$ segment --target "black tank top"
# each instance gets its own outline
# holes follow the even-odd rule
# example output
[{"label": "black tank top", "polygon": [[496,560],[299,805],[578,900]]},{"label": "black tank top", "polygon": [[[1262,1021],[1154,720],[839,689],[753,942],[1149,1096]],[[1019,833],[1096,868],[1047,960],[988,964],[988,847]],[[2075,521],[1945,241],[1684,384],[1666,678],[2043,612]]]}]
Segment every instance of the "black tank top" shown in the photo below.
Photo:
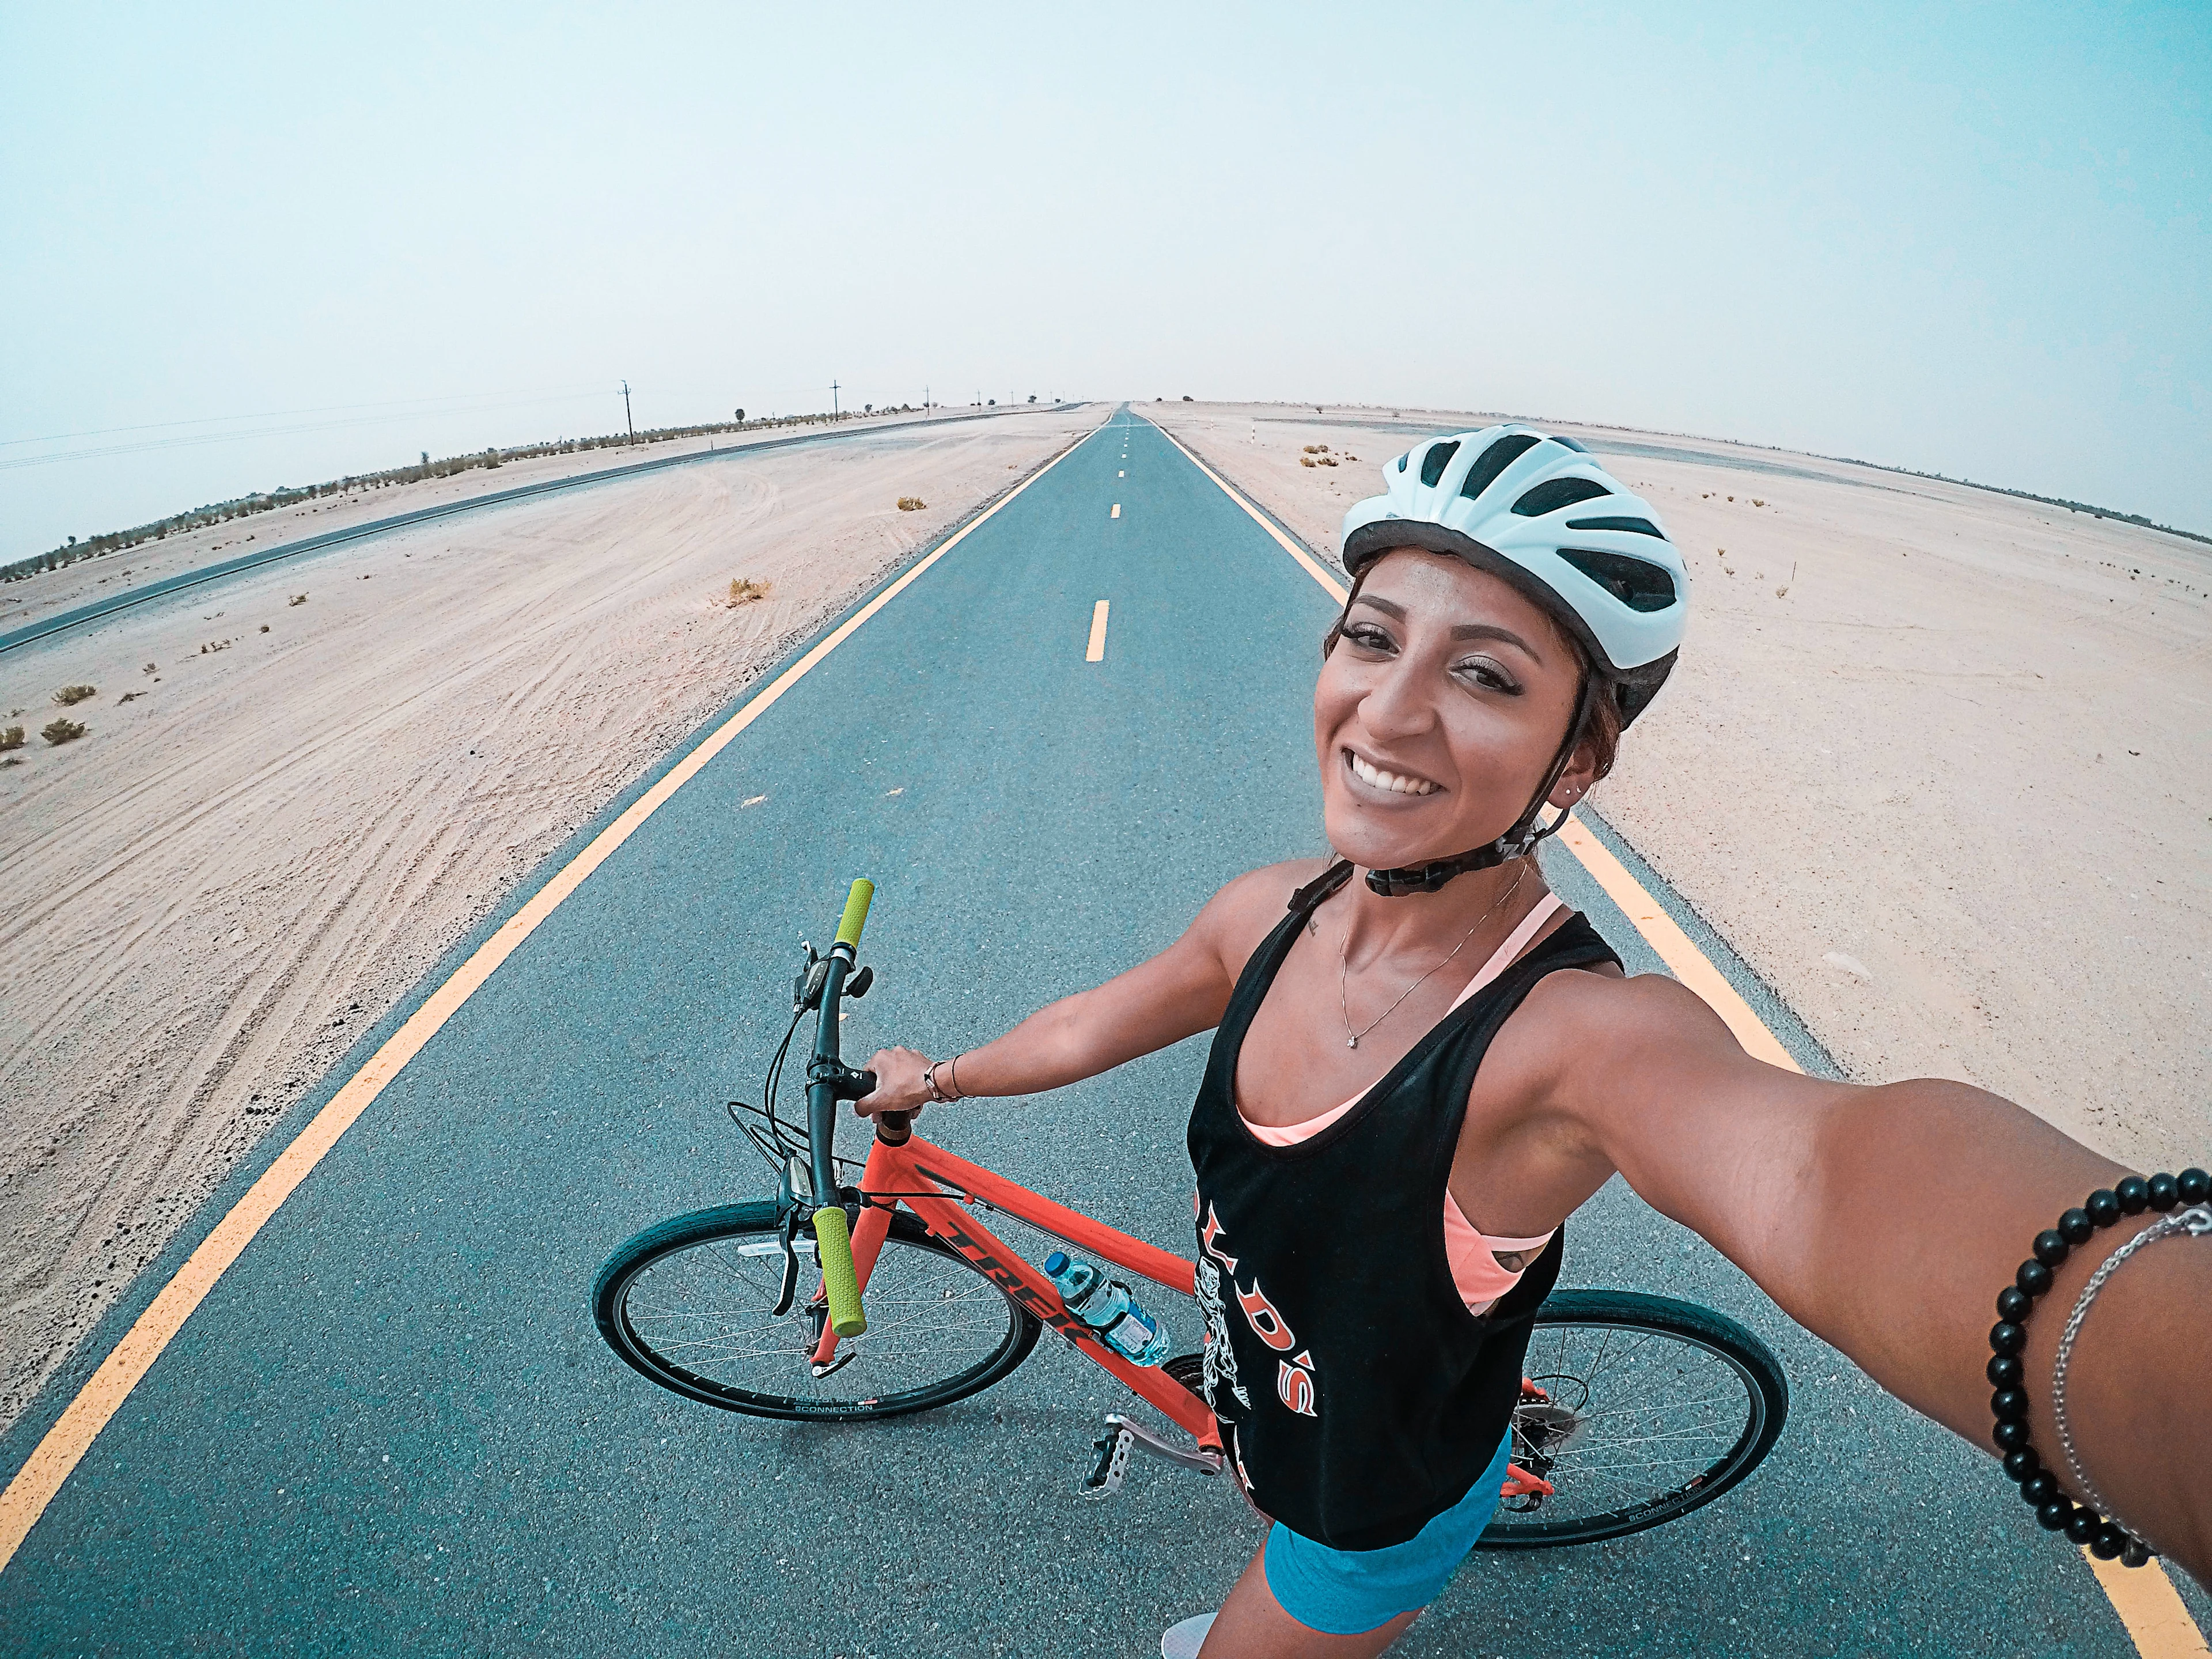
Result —
[{"label": "black tank top", "polygon": [[1336,1549],[1368,1550],[1404,1542],[1464,1497],[1497,1451],[1516,1405],[1533,1315],[1557,1279],[1565,1228],[1485,1316],[1470,1313],[1450,1274],[1441,1224],[1448,1180],[1476,1071],[1498,1029],[1547,974],[1619,960],[1583,917],[1575,916],[1438,1023],[1346,1115],[1304,1143],[1273,1148],[1254,1138],[1238,1114],[1232,1092],[1238,1054],[1249,1024],[1311,910],[1351,873],[1342,864],[1293,896],[1291,912],[1246,965],[1214,1040],[1187,1136],[1198,1184],[1199,1297],[1208,1326],[1204,1388],[1255,1504],[1292,1530]]}]

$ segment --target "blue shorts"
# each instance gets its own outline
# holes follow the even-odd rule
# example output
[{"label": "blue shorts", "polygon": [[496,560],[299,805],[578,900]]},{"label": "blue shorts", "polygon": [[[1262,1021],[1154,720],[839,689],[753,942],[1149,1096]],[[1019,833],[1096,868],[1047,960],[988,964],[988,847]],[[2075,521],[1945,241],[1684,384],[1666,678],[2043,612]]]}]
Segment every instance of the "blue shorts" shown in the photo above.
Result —
[{"label": "blue shorts", "polygon": [[1356,1635],[1375,1630],[1401,1613],[1424,1607],[1441,1593],[1488,1523],[1498,1503],[1512,1440],[1509,1431],[1492,1461],[1456,1505],[1430,1520],[1413,1539],[1401,1544],[1369,1551],[1340,1551],[1314,1541],[1277,1522],[1265,1541],[1263,1562],[1267,1586],[1284,1611],[1312,1631],[1332,1635]]}]

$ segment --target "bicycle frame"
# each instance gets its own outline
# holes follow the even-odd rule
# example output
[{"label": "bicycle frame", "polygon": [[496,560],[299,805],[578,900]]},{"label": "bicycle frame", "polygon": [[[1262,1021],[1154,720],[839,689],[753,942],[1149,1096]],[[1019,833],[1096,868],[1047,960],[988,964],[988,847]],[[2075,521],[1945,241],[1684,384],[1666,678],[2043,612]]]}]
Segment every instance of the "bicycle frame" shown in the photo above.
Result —
[{"label": "bicycle frame", "polygon": [[[1015,1301],[1194,1437],[1200,1452],[1222,1453],[1222,1439],[1216,1419],[1202,1401],[1158,1369],[1132,1364],[1066,1308],[1052,1283],[981,1224],[967,1206],[979,1200],[1054,1235],[1091,1255],[1187,1297],[1195,1293],[1195,1264],[1073,1212],[914,1134],[880,1125],[859,1186],[865,1204],[851,1239],[855,1275],[864,1293],[896,1206],[902,1203],[938,1237],[981,1270]],[[818,1366],[829,1364],[841,1339],[826,1323],[812,1360]]]}]

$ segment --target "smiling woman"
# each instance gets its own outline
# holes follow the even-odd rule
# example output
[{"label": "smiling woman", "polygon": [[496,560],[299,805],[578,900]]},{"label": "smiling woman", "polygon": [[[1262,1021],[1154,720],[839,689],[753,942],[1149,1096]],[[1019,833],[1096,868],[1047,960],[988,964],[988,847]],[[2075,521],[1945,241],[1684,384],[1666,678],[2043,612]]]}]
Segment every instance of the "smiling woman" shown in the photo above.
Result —
[{"label": "smiling woman", "polygon": [[2059,1321],[2024,1323],[2037,1296],[2082,1294],[2099,1251],[2068,1257],[2101,1226],[2138,1237],[2212,1193],[2202,1170],[2142,1182],[1993,1094],[1930,1079],[1864,1089],[1807,1077],[1748,1056],[1707,1005],[1672,979],[1626,977],[1605,941],[1547,891],[1532,852],[1610,764],[1617,742],[1667,679],[1682,637],[1687,580],[1656,516],[1571,443],[1503,426],[1425,442],[1388,467],[1389,490],[1347,514],[1343,558],[1355,586],[1326,642],[1312,708],[1331,860],[1262,868],[1229,883],[1168,951],[1098,988],[1059,1001],[949,1067],[903,1048],[878,1053],[866,1115],[963,1094],[1027,1095],[1077,1080],[1210,1028],[1218,1033],[1189,1127],[1203,1257],[1216,1266],[1206,1390],[1249,1492],[1276,1524],[1203,1638],[1208,1656],[1379,1653],[1443,1587],[1491,1516],[1533,1310],[1557,1275],[1565,1220],[1613,1175],[1716,1245],[1796,1318],[1907,1402],[1978,1443],[1996,1445],[2040,1522],[2108,1559],[2148,1560],[2150,1538],[2201,1576],[2212,1559],[2212,1502],[2171,1474],[2212,1460],[2212,1419],[2193,1382],[2212,1361],[2212,1331],[2167,1315],[2212,1296],[2212,1254],[2191,1243],[2151,1249],[2098,1285],[2100,1336],[2074,1351],[2057,1389]]}]

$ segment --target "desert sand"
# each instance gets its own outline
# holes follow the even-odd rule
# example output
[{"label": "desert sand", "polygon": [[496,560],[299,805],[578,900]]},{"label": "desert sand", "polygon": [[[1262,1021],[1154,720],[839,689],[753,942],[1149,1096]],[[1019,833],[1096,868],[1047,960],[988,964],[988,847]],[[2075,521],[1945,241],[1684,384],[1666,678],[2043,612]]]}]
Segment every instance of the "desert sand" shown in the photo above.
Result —
[{"label": "desert sand", "polygon": [[[530,869],[650,765],[876,579],[1103,417],[1100,406],[864,435],[685,466],[414,527],[224,580],[0,656],[0,714],[33,734],[0,772],[0,883],[8,913],[0,967],[0,1232],[8,1243],[0,1326],[0,1425],[17,1417],[55,1365],[264,1130]],[[617,460],[601,451],[385,491],[336,512],[275,512],[10,585],[0,629],[104,593],[125,568],[143,580],[269,541]],[[98,687],[69,711],[90,735],[53,749],[38,740],[59,686]],[[732,609],[726,603],[733,578],[769,583],[769,597]]]},{"label": "desert sand", "polygon": [[[1954,1077],[2001,1092],[2115,1158],[2148,1170],[2202,1164],[2212,1132],[2206,1060],[2212,1053],[2212,547],[2182,538],[1963,485],[1747,446],[1546,422],[1578,438],[1654,507],[1686,557],[1694,587],[1689,637],[1670,686],[1630,734],[1593,804],[1775,988],[1854,1079]],[[1346,506],[1382,489],[1382,466],[1421,437],[1509,417],[1467,412],[1139,404],[1314,548],[1334,555]],[[1354,461],[1303,466],[1310,444]]]},{"label": "desert sand", "polygon": [[680,457],[749,447],[814,447],[789,441],[929,423],[929,428],[943,432],[955,422],[1031,416],[1043,411],[1011,407],[995,411],[937,409],[922,413],[852,416],[838,426],[790,423],[731,433],[509,459],[496,468],[477,467],[449,475],[354,489],[177,533],[77,562],[29,580],[0,582],[0,634],[168,576],[223,562],[274,545],[532,485]]}]

